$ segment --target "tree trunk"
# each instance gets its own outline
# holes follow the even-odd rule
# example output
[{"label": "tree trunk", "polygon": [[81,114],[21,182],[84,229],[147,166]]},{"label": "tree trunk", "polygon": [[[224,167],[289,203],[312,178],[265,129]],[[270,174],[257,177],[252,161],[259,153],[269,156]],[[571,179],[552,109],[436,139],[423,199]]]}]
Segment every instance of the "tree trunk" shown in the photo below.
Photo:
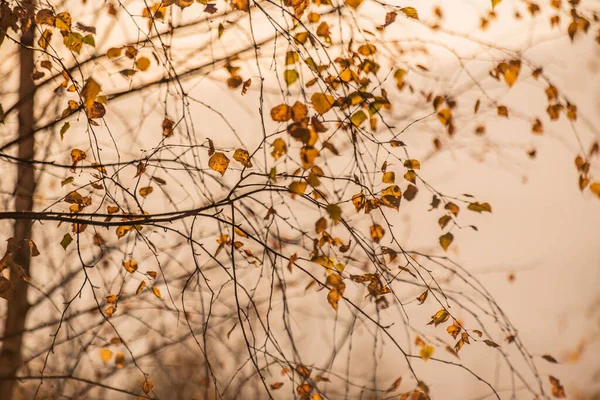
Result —
[{"label": "tree trunk", "polygon": [[[22,32],[19,53],[20,68],[18,117],[19,123],[19,136],[25,138],[20,143],[18,149],[18,157],[26,161],[34,158],[34,96],[36,87],[31,77],[34,70],[34,54],[32,50],[34,39],[34,0],[25,0],[20,4],[27,10],[32,22],[31,27]],[[6,318],[4,324],[2,347],[0,351],[0,377],[14,377],[22,361],[21,354],[24,327],[29,305],[27,298],[27,285],[15,270],[11,270],[10,278],[14,286],[14,294],[12,299],[8,301]],[[17,178],[14,196],[15,200],[15,210],[23,212],[32,211],[33,207],[33,194],[35,190],[34,170],[33,165],[25,163],[18,163]],[[31,220],[15,220],[13,233],[16,243],[23,244],[23,239],[31,239]],[[13,261],[23,268],[24,272],[29,276],[30,258],[30,251],[28,245],[21,245],[13,255]],[[12,379],[0,381],[0,399],[9,400],[13,398],[13,393],[16,381]]]}]

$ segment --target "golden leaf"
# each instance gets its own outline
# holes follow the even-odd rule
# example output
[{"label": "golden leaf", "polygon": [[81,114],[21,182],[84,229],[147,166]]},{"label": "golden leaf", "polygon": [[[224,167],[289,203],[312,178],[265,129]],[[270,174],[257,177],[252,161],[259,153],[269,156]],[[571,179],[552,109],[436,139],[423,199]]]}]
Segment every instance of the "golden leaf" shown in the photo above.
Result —
[{"label": "golden leaf", "polygon": [[311,168],[314,164],[316,158],[320,156],[320,151],[312,146],[303,146],[300,151],[300,159],[302,163],[303,169],[307,169]]},{"label": "golden leaf", "polygon": [[111,295],[106,296],[106,302],[110,304],[118,302],[117,301],[117,296],[113,294],[109,294]]},{"label": "golden leaf", "polygon": [[114,48],[109,48],[106,54],[109,59],[112,59],[120,57],[122,53],[122,48],[118,48],[112,47]]},{"label": "golden leaf", "polygon": [[435,313],[431,318],[431,321],[426,325],[432,325],[437,326],[440,324],[442,324],[447,321],[450,316],[450,314],[446,310],[442,308],[442,309]]},{"label": "golden leaf", "polygon": [[426,291],[417,297],[417,299],[419,302],[419,304],[423,304],[428,296],[428,291]]},{"label": "golden leaf", "polygon": [[236,161],[240,162],[243,166],[248,168],[252,167],[252,163],[250,160],[250,156],[248,151],[244,149],[239,148],[235,150],[233,157]]},{"label": "golden leaf", "polygon": [[439,242],[444,251],[447,251],[448,248],[452,242],[454,238],[452,234],[452,233],[449,232],[439,237]]},{"label": "golden leaf", "polygon": [[419,19],[418,13],[416,9],[412,7],[404,7],[399,10],[404,13],[407,17],[415,19]]},{"label": "golden leaf", "polygon": [[327,220],[323,217],[321,217],[315,224],[315,230],[318,234],[326,230],[328,225],[328,224]]},{"label": "golden leaf", "polygon": [[145,393],[147,394],[151,392],[154,386],[152,382],[148,379],[145,379],[140,385],[140,386]]},{"label": "golden leaf", "polygon": [[600,182],[592,182],[594,183],[590,184],[589,189],[592,193],[599,197],[600,197]]},{"label": "golden leaf", "polygon": [[365,205],[365,197],[363,193],[359,193],[355,194],[352,196],[352,202],[355,207],[356,212],[359,212]]},{"label": "golden leaf", "polygon": [[149,68],[151,64],[150,60],[146,57],[140,57],[136,62],[135,64],[137,69],[141,70],[139,71],[144,71],[148,69]]},{"label": "golden leaf", "polygon": [[51,30],[47,29],[41,35],[39,40],[38,41],[38,45],[44,50],[46,50],[51,40],[53,32]]},{"label": "golden leaf", "polygon": [[140,196],[145,197],[152,193],[153,191],[153,187],[149,186],[147,187],[143,187],[139,189],[139,192]]},{"label": "golden leaf", "polygon": [[229,160],[225,154],[221,152],[216,152],[209,158],[209,167],[213,170],[219,172],[223,176],[229,165]]},{"label": "golden leaf", "polygon": [[111,358],[113,353],[110,349],[105,348],[100,350],[100,357],[102,361],[106,364]]},{"label": "golden leaf", "polygon": [[429,360],[433,354],[435,350],[434,346],[428,345],[422,348],[420,352],[420,357],[425,361]]},{"label": "golden leaf", "polygon": [[318,113],[322,115],[326,113],[331,109],[333,105],[335,100],[332,96],[316,92],[311,97],[311,103],[313,107]]},{"label": "golden leaf", "polygon": [[437,116],[440,122],[445,126],[449,125],[452,120],[452,113],[450,109],[445,108],[439,111],[438,110]]},{"label": "golden leaf", "polygon": [[152,286],[152,288],[151,289],[154,295],[159,298],[163,298],[161,297],[161,293],[160,291],[156,286]]},{"label": "golden leaf", "polygon": [[379,224],[375,224],[370,227],[370,231],[371,237],[374,242],[379,243],[380,241],[383,237],[385,233],[385,230]]},{"label": "golden leaf", "polygon": [[146,281],[141,281],[136,290],[136,295],[140,293],[146,286]]},{"label": "golden leaf", "polygon": [[487,212],[491,213],[492,212],[490,204],[486,202],[485,203],[473,202],[468,205],[468,209],[472,211],[480,213],[483,212]]},{"label": "golden leaf", "polygon": [[74,166],[75,165],[80,161],[85,160],[87,156],[85,152],[82,150],[76,148],[71,151],[71,155],[72,161]]},{"label": "golden leaf", "polygon": [[345,0],[346,5],[347,5],[352,8],[356,9],[362,4],[363,0]]},{"label": "golden leaf", "polygon": [[293,181],[288,187],[288,188],[292,194],[297,195],[303,195],[305,192],[307,187],[307,183],[304,181]]},{"label": "golden leaf", "polygon": [[116,307],[113,305],[109,305],[104,311],[107,317],[112,317],[116,311]]},{"label": "golden leaf", "polygon": [[395,173],[392,171],[388,171],[387,173],[386,171],[382,177],[382,182],[388,184],[393,184],[395,181]]},{"label": "golden leaf", "polygon": [[136,261],[129,259],[131,260],[128,260],[123,262],[123,265],[127,272],[132,273],[133,273],[138,269],[138,265]]},{"label": "golden leaf", "polygon": [[81,92],[81,96],[83,99],[84,106],[86,110],[88,117],[93,113],[94,103],[101,90],[100,86],[93,78],[89,78],[86,82]]},{"label": "golden leaf", "polygon": [[54,25],[60,30],[69,32],[71,29],[71,21],[72,23],[71,15],[67,12],[62,12],[57,15],[55,19]]},{"label": "golden leaf", "polygon": [[417,160],[413,159],[409,159],[404,161],[404,166],[407,168],[414,170],[419,170],[420,168],[420,162]]}]

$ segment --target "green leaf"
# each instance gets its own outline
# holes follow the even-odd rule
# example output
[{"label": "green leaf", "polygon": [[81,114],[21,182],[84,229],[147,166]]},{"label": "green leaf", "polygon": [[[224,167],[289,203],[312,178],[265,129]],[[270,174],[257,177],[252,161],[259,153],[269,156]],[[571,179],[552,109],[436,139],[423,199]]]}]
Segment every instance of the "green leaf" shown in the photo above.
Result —
[{"label": "green leaf", "polygon": [[70,234],[68,233],[66,233],[60,243],[60,244],[65,251],[70,244],[71,244],[72,240],[72,238]]},{"label": "green leaf", "polygon": [[298,71],[294,70],[285,70],[284,73],[284,80],[287,86],[290,86],[298,80],[299,76],[299,75]]},{"label": "green leaf", "polygon": [[87,34],[89,35],[84,36],[82,40],[84,44],[91,45],[89,46],[95,47],[95,40],[92,34]]},{"label": "green leaf", "polygon": [[64,138],[64,136],[66,132],[67,132],[70,127],[70,123],[69,122],[65,122],[61,128],[60,130],[61,142]]}]

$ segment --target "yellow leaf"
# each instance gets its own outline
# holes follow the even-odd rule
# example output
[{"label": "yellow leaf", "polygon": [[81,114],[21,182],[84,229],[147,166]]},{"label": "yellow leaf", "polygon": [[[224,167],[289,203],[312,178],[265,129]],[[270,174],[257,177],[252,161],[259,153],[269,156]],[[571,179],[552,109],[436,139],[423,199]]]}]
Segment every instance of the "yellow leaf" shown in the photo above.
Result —
[{"label": "yellow leaf", "polygon": [[404,7],[399,10],[404,13],[407,17],[415,19],[419,19],[418,13],[416,9],[412,7]]},{"label": "yellow leaf", "polygon": [[139,189],[139,192],[140,196],[145,197],[152,193],[153,191],[153,187],[149,186],[148,187],[144,187]]},{"label": "yellow leaf", "polygon": [[311,258],[311,261],[316,263],[328,269],[333,269],[335,266],[334,259],[330,257],[322,256],[315,256]]},{"label": "yellow leaf", "polygon": [[252,162],[250,160],[250,156],[248,151],[244,149],[239,148],[235,150],[233,157],[236,161],[240,162],[243,166],[249,168],[253,166]]},{"label": "yellow leaf", "polygon": [[461,331],[462,330],[461,326],[460,326],[455,323],[456,324],[450,325],[447,328],[447,332],[454,338],[456,338]]},{"label": "yellow leaf", "polygon": [[145,287],[146,285],[146,281],[141,281],[137,289],[136,290],[136,295],[140,293]]},{"label": "yellow leaf", "polygon": [[491,213],[492,212],[490,204],[486,202],[485,203],[473,202],[468,205],[468,209],[472,211],[480,213],[483,212],[487,212]]},{"label": "yellow leaf", "polygon": [[307,187],[307,183],[303,181],[293,181],[288,187],[288,189],[294,194],[301,195],[305,193]]},{"label": "yellow leaf", "polygon": [[500,3],[503,1],[501,0],[491,0],[492,9]]},{"label": "yellow leaf", "polygon": [[104,311],[107,317],[112,317],[116,311],[116,307],[113,305],[109,305]]},{"label": "yellow leaf", "polygon": [[314,93],[311,97],[311,102],[313,107],[318,113],[322,115],[329,111],[332,107],[335,100],[332,96],[321,93]]},{"label": "yellow leaf", "polygon": [[352,8],[356,9],[362,4],[363,0],[345,0],[346,5],[347,5]]},{"label": "yellow leaf", "polygon": [[71,29],[71,22],[72,22],[70,14],[67,12],[62,12],[57,15],[55,21],[55,26],[60,30],[69,32]]},{"label": "yellow leaf", "polygon": [[44,50],[46,50],[51,40],[53,34],[51,30],[47,29],[41,34],[40,38],[38,41],[38,45]]},{"label": "yellow leaf", "polygon": [[130,273],[134,273],[138,268],[138,265],[136,261],[129,259],[131,260],[124,261],[123,264],[124,268]]},{"label": "yellow leaf", "polygon": [[100,357],[102,361],[106,364],[111,358],[113,353],[112,352],[110,349],[105,348],[100,350]]},{"label": "yellow leaf", "polygon": [[358,53],[364,56],[369,56],[375,54],[377,50],[375,45],[371,44],[365,44],[360,46],[357,50]]},{"label": "yellow leaf", "polygon": [[351,122],[356,126],[360,126],[367,118],[367,116],[364,111],[360,110],[356,112],[351,116]]},{"label": "yellow leaf", "polygon": [[312,146],[303,146],[300,151],[300,159],[302,163],[303,169],[307,169],[311,168],[314,164],[316,158],[320,156],[320,151]]},{"label": "yellow leaf", "polygon": [[156,286],[152,286],[152,291],[155,296],[159,298],[163,298],[161,297],[161,293],[160,291]]},{"label": "yellow leaf", "polygon": [[589,187],[590,191],[597,196],[600,197],[600,182],[593,182]]},{"label": "yellow leaf", "polygon": [[100,86],[93,78],[89,78],[86,82],[81,92],[81,96],[83,99],[84,106],[89,117],[93,111],[95,101],[101,90]]},{"label": "yellow leaf", "polygon": [[447,251],[448,248],[452,242],[454,238],[452,234],[452,233],[449,232],[439,237],[439,242],[444,251]]},{"label": "yellow leaf", "polygon": [[291,119],[291,108],[285,104],[281,104],[271,109],[271,118],[275,121],[281,122],[285,122]]},{"label": "yellow leaf", "polygon": [[87,156],[85,152],[82,150],[76,148],[71,151],[71,155],[72,161],[74,166],[75,165],[80,161],[85,160]]},{"label": "yellow leaf", "polygon": [[429,360],[433,354],[435,350],[434,346],[428,345],[422,348],[420,352],[420,357],[425,361]]},{"label": "yellow leaf", "polygon": [[452,120],[452,113],[450,109],[445,108],[439,111],[438,110],[437,116],[442,125],[447,126]]},{"label": "yellow leaf", "polygon": [[414,170],[419,170],[420,168],[420,162],[417,160],[413,159],[409,159],[404,161],[404,166],[407,168]]},{"label": "yellow leaf", "polygon": [[287,146],[284,140],[280,138],[277,138],[273,143],[272,145],[273,149],[271,153],[272,156],[276,161],[287,153]]},{"label": "yellow leaf", "polygon": [[136,66],[140,71],[144,71],[148,69],[149,68],[151,63],[149,59],[146,57],[140,57],[136,62]]},{"label": "yellow leaf", "polygon": [[219,172],[223,176],[229,165],[229,160],[225,154],[221,152],[216,152],[209,158],[209,167],[213,170]]},{"label": "yellow leaf", "polygon": [[352,202],[355,207],[356,212],[360,211],[364,207],[366,202],[364,194],[362,192],[360,193],[354,194],[352,197]]},{"label": "yellow leaf", "polygon": [[370,227],[370,231],[371,237],[374,242],[379,243],[385,233],[385,230],[379,224],[375,224]]},{"label": "yellow leaf", "polygon": [[449,317],[449,313],[444,309],[441,309],[435,314],[431,317],[431,321],[427,324],[429,325],[433,324],[437,327],[438,325],[447,321]]},{"label": "yellow leaf", "polygon": [[109,59],[112,59],[120,57],[122,53],[122,48],[118,48],[112,47],[114,48],[109,48],[106,54]]},{"label": "yellow leaf", "polygon": [[152,382],[148,379],[147,379],[143,381],[140,386],[141,386],[142,390],[147,394],[151,392],[154,386]]},{"label": "yellow leaf", "polygon": [[120,238],[124,236],[130,231],[131,231],[132,227],[128,225],[121,225],[123,226],[118,226],[115,232],[116,232],[117,237]]}]

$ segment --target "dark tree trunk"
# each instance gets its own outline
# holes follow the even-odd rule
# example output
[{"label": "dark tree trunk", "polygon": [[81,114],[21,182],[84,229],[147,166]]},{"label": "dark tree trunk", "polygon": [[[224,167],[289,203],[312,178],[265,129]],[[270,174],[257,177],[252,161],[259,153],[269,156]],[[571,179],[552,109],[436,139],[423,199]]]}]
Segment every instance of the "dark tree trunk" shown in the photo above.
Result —
[{"label": "dark tree trunk", "polygon": [[[32,50],[34,39],[34,0],[25,0],[20,4],[27,10],[33,25],[22,33],[19,54],[20,69],[18,118],[19,122],[19,136],[25,139],[19,143],[18,152],[18,157],[25,160],[32,159],[34,155],[34,101],[35,85],[31,77],[34,70],[34,54]],[[27,294],[28,287],[15,270],[11,270],[10,278],[14,286],[14,294],[12,299],[8,301],[6,318],[4,324],[2,347],[0,351],[0,377],[14,377],[22,361],[21,355],[23,335],[26,317],[29,309]],[[15,211],[33,211],[33,195],[35,188],[34,169],[32,165],[25,163],[18,163],[17,178],[15,193]],[[24,244],[22,240],[31,238],[31,220],[15,220],[13,233],[16,243]],[[23,268],[24,272],[29,276],[30,258],[29,246],[22,245],[13,255],[14,262]],[[12,400],[16,381],[12,379],[0,381],[0,400]]]}]

